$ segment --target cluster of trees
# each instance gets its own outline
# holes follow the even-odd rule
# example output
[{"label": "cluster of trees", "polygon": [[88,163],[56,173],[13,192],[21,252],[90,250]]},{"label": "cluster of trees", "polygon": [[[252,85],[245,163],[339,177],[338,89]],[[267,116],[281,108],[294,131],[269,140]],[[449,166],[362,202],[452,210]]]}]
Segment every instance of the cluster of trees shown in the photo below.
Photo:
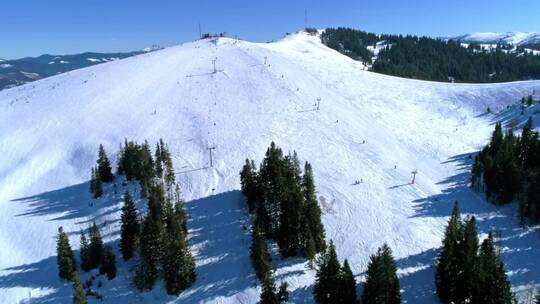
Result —
[{"label": "cluster of trees", "polygon": [[331,241],[328,247],[320,256],[317,260],[317,270],[315,283],[313,292],[315,301],[318,303],[331,304],[329,303],[344,304],[352,304],[357,303],[356,282],[353,275],[347,260],[345,260],[342,267],[339,261],[333,244]]},{"label": "cluster of trees", "polygon": [[[139,181],[141,188],[141,196],[147,199],[148,212],[141,220],[132,196],[129,192],[125,192],[121,218],[121,229],[120,250],[124,260],[129,260],[138,254],[139,258],[134,277],[134,285],[141,290],[150,290],[161,275],[164,279],[167,293],[177,295],[192,285],[196,278],[194,260],[187,243],[187,216],[181,196],[179,187],[176,183],[171,155],[166,144],[161,140],[156,144],[155,159],[147,142],[141,145],[126,140],[120,151],[118,159],[118,174],[125,175],[126,179]],[[97,225],[94,223],[89,229],[88,236],[83,232],[80,241],[81,246],[80,253],[81,269],[85,271],[98,268],[100,274],[106,275],[109,280],[116,276],[116,260],[112,247],[104,245]],[[85,294],[77,272],[76,262],[67,237],[60,226],[57,249],[59,276],[74,282],[74,298],[77,303],[85,303],[88,290]],[[108,183],[114,180],[110,163],[103,146],[100,144],[97,165],[92,171],[91,192],[97,197],[103,194],[101,183]]]},{"label": "cluster of trees", "polygon": [[[324,304],[338,303],[339,304],[354,304],[358,303],[356,288],[356,281],[346,258],[343,265],[340,264],[334,246],[331,242],[326,251],[317,259],[317,268],[316,279],[313,293],[316,302]],[[390,248],[385,243],[374,255],[370,256],[370,261],[366,273],[366,279],[363,292],[361,299],[363,304],[397,304],[401,301],[399,280],[396,273],[397,267]]]},{"label": "cluster of trees", "polygon": [[179,187],[176,183],[172,159],[167,145],[160,139],[156,146],[153,158],[150,146],[146,140],[142,145],[135,142],[126,140],[120,150],[118,164],[118,174],[125,175],[126,179],[139,181],[141,188],[141,197],[147,198],[147,213],[140,222],[131,194],[126,193],[122,212],[122,216],[120,248],[124,259],[129,261],[138,251],[139,259],[134,278],[134,284],[140,290],[150,290],[161,275],[164,279],[167,293],[177,295],[194,283],[196,277],[194,260],[187,242],[187,216],[181,196]]},{"label": "cluster of trees", "polygon": [[[99,267],[99,274],[107,276],[108,280],[112,280],[116,275],[116,260],[112,248],[104,245],[97,225],[94,223],[89,229],[89,242],[84,233],[81,236],[80,261],[80,266],[82,270],[86,272]],[[77,268],[77,262],[73,253],[67,236],[62,227],[59,227],[57,239],[57,253],[58,273],[60,278],[66,280],[73,282],[74,296],[73,301],[77,304],[82,304],[87,303],[87,295],[94,294],[89,288],[85,291],[80,281],[80,275]]]},{"label": "cluster of trees", "polygon": [[149,189],[152,184],[158,182],[162,184],[167,192],[170,193],[174,191],[175,179],[175,175],[171,155],[166,144],[160,139],[156,146],[154,157],[152,157],[152,152],[150,146],[146,140],[142,145],[126,139],[119,152],[118,166],[117,171],[119,175],[124,175],[128,181],[135,180],[139,181],[141,188],[141,196],[145,199],[148,195]]},{"label": "cluster of trees", "polygon": [[342,53],[354,59],[369,63],[372,63],[372,58],[374,54],[368,50],[367,46],[375,46],[377,42],[381,41],[381,38],[375,34],[348,28],[339,27],[335,29],[331,28],[326,29],[321,35],[321,40],[325,45]]},{"label": "cluster of trees", "polygon": [[253,161],[247,160],[240,173],[242,190],[247,199],[249,210],[254,215],[255,223],[269,239],[273,239],[277,241],[281,255],[287,257],[302,255],[313,261],[316,253],[323,251],[326,247],[324,227],[321,221],[321,211],[318,204],[311,165],[306,161],[303,174],[296,153],[284,156],[282,150],[272,142],[258,171]]},{"label": "cluster of trees", "polygon": [[[321,37],[322,42],[328,46],[348,56],[372,64],[372,71],[396,76],[434,81],[479,82],[499,82],[536,79],[540,79],[540,56],[525,52],[509,52],[506,46],[500,45],[491,50],[483,50],[477,45],[471,44],[466,48],[458,41],[436,39],[425,37],[394,35],[378,35],[348,28],[339,28],[335,29],[327,29]],[[389,46],[379,51],[376,61],[372,62],[373,54],[366,48],[382,40]]]},{"label": "cluster of trees", "polygon": [[436,288],[439,299],[444,303],[513,303],[514,299],[509,282],[505,273],[503,262],[496,248],[491,232],[479,247],[475,217],[471,217],[462,222],[457,202],[456,202],[446,229],[442,248],[437,258],[436,281]]},{"label": "cluster of trees", "polygon": [[[194,283],[196,277],[194,260],[187,243],[187,220],[185,211],[178,186],[172,196],[166,194],[162,184],[157,183],[149,185],[148,194],[148,212],[142,221],[139,233],[134,229],[137,225],[130,216],[126,214],[122,223],[122,235],[131,240],[138,240],[138,246],[140,259],[135,273],[134,282],[136,287],[140,290],[147,290],[152,289],[159,276],[163,276],[167,293],[177,295]],[[123,257],[132,256],[135,245],[127,241],[123,241]],[[125,210],[132,209],[126,206]]]},{"label": "cluster of trees", "polygon": [[504,134],[500,123],[497,123],[489,144],[481,150],[475,158],[472,169],[471,186],[478,191],[483,190],[488,198],[499,205],[511,202],[517,199],[520,203],[520,214],[523,220],[528,220],[533,223],[540,223],[540,142],[538,133],[534,131],[532,119],[530,117],[523,128],[520,136],[515,136],[511,128]]},{"label": "cluster of trees", "polygon": [[100,144],[99,148],[97,164],[96,166],[92,168],[91,173],[90,190],[93,194],[94,198],[98,198],[103,194],[102,183],[109,183],[114,180],[114,176],[112,172],[112,168],[109,160],[106,154],[104,147]]},{"label": "cluster of trees", "polygon": [[88,237],[87,239],[84,231],[81,235],[80,240],[80,253],[81,269],[86,272],[92,269],[95,269],[99,267],[99,274],[105,274],[109,280],[113,279],[116,275],[116,259],[111,247],[103,244],[102,238],[97,226],[94,222],[93,225],[89,227]]}]

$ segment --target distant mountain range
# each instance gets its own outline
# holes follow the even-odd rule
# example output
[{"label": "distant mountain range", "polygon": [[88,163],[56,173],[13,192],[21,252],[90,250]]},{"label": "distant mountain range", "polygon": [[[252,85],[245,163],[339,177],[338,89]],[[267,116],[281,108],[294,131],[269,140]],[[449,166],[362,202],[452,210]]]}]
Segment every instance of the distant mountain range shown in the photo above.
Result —
[{"label": "distant mountain range", "polygon": [[105,53],[87,52],[79,54],[67,55],[51,55],[47,54],[36,57],[29,57],[13,60],[0,59],[0,90],[20,85],[47,77],[66,72],[106,62],[117,60],[128,57],[155,50],[158,48],[154,47],[139,51],[120,53]]},{"label": "distant mountain range", "polygon": [[517,46],[522,47],[528,47],[535,48],[540,50],[540,33],[528,32],[508,32],[504,33],[486,32],[478,32],[449,38],[451,39],[465,42],[483,44],[500,44]]}]

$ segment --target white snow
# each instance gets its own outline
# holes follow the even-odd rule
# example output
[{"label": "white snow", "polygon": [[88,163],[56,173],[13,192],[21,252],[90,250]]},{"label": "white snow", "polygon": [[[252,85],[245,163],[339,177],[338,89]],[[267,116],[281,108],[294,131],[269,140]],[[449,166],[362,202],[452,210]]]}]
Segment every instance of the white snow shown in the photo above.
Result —
[{"label": "white snow", "polygon": [[6,64],[0,64],[0,68],[9,68],[13,66],[10,64],[4,63]]},{"label": "white snow", "polygon": [[478,32],[455,37],[453,39],[458,39],[463,41],[481,43],[494,44],[502,42],[517,46],[525,44],[534,43],[540,42],[540,33],[528,32],[508,32],[504,33],[490,32]]},{"label": "white snow", "polygon": [[[317,37],[295,33],[276,43],[253,43],[224,38],[199,41],[66,73],[0,92],[0,264],[0,303],[18,303],[32,298],[32,303],[71,303],[71,286],[57,278],[54,235],[61,224],[70,235],[72,247],[78,248],[80,230],[94,220],[101,226],[107,242],[117,242],[122,185],[106,187],[106,197],[89,206],[88,176],[96,158],[98,145],[102,142],[113,159],[123,138],[154,142],[161,137],[170,145],[189,214],[190,245],[196,257],[198,280],[178,298],[166,296],[160,284],[153,292],[138,294],[130,286],[129,268],[134,264],[119,260],[119,277],[112,281],[103,281],[104,303],[255,303],[259,297],[255,277],[250,266],[248,221],[239,189],[238,173],[246,157],[260,161],[271,140],[286,150],[296,149],[300,157],[312,162],[328,240],[334,240],[340,259],[348,258],[361,288],[361,279],[370,255],[385,242],[390,245],[398,262],[403,298],[410,303],[435,303],[433,264],[453,202],[459,199],[462,212],[477,216],[480,232],[484,234],[493,229],[501,230],[504,259],[514,288],[520,292],[540,280],[540,239],[536,230],[520,228],[513,205],[501,208],[491,205],[467,188],[470,154],[485,145],[496,120],[518,115],[515,111],[499,116],[483,114],[488,106],[496,113],[540,87],[538,81],[486,85],[437,83],[403,79],[364,71],[361,64],[322,45]],[[274,251],[277,281],[286,280],[290,285],[292,303],[311,303],[314,271],[307,271],[301,259],[281,260]],[[214,168],[209,168],[208,146],[214,146]],[[419,172],[414,186],[409,184],[414,168]],[[218,73],[212,74],[212,62],[216,57]],[[321,100],[320,111],[314,110],[317,100]],[[352,182],[361,179],[362,183],[353,187]]]},{"label": "white snow", "polygon": [[101,62],[101,60],[100,59],[92,58],[87,58],[88,61],[95,62]]}]

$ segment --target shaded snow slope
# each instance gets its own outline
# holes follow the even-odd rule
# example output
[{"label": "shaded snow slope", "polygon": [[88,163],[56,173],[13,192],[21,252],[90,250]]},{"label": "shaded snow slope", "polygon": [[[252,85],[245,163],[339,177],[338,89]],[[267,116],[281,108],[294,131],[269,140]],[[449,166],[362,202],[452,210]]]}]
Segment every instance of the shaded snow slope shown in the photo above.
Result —
[{"label": "shaded snow slope", "polygon": [[[137,294],[129,286],[129,268],[134,264],[120,262],[120,277],[104,284],[102,292],[106,303],[126,302],[254,303],[259,297],[249,259],[249,233],[243,228],[248,223],[239,189],[238,173],[246,157],[260,161],[271,140],[286,150],[296,150],[301,158],[312,162],[328,239],[334,240],[340,259],[348,258],[359,282],[370,255],[385,242],[391,246],[398,261],[404,298],[411,303],[435,302],[433,262],[453,201],[458,199],[464,212],[478,216],[481,233],[494,228],[501,230],[503,253],[515,290],[527,288],[529,283],[540,280],[540,266],[534,262],[540,252],[540,240],[537,233],[519,228],[512,206],[498,209],[467,189],[469,155],[486,143],[496,117],[484,113],[487,106],[497,112],[540,86],[539,81],[486,85],[438,83],[409,80],[363,71],[362,65],[322,45],[316,37],[297,33],[271,45],[225,39],[199,41],[71,72],[0,92],[0,303],[15,303],[32,298],[34,303],[70,303],[71,287],[57,279],[54,236],[60,224],[70,233],[72,246],[78,248],[78,232],[94,220],[101,226],[108,242],[117,242],[122,185],[106,189],[107,197],[91,203],[87,180],[101,142],[113,158],[124,138],[154,142],[161,137],[169,143],[189,213],[190,244],[196,257],[198,278],[196,284],[177,299],[165,296],[162,286],[146,294]],[[301,260],[275,257],[276,279],[289,281],[293,303],[310,302],[314,272],[305,270]],[[214,146],[214,167],[209,167],[208,146]],[[414,168],[419,171],[415,185],[409,184]],[[212,73],[212,60],[216,59],[217,73]],[[362,180],[361,185],[351,185],[356,180]]]}]

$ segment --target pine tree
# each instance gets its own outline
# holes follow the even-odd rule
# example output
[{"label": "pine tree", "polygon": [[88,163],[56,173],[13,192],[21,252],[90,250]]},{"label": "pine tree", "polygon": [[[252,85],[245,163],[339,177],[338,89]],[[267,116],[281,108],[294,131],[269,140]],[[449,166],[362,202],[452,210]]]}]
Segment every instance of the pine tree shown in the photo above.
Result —
[{"label": "pine tree", "polygon": [[152,288],[159,274],[158,270],[159,262],[162,256],[162,225],[160,217],[157,219],[153,218],[151,214],[148,214],[143,221],[140,239],[140,261],[135,275],[134,282],[136,286],[139,290],[148,290]]},{"label": "pine tree", "polygon": [[96,168],[92,168],[91,171],[90,191],[92,194],[93,192],[93,197],[96,198],[100,197],[103,193],[101,180],[99,176],[99,174]]},{"label": "pine tree", "polygon": [[256,200],[258,189],[256,180],[257,178],[256,168],[254,167],[254,163],[247,158],[243,167],[240,173],[240,178],[242,193],[245,195],[250,213],[252,213],[255,209]]},{"label": "pine tree", "polygon": [[137,246],[139,231],[140,227],[137,212],[132,198],[128,191],[124,196],[124,205],[122,209],[121,222],[121,231],[120,250],[121,250],[123,259],[127,261],[133,256]]},{"label": "pine tree", "polygon": [[73,276],[73,304],[86,304],[88,303],[84,289],[82,287],[79,275],[76,271]]},{"label": "pine tree", "polygon": [[259,281],[263,282],[269,274],[271,270],[270,257],[267,246],[266,239],[261,227],[256,223],[252,233],[252,240],[251,244],[250,253],[252,264],[256,274]]},{"label": "pine tree", "polygon": [[180,189],[178,185],[176,185],[176,187],[174,197],[175,202],[174,207],[174,213],[177,221],[178,221],[184,235],[188,235],[187,222],[187,213],[184,207],[185,204],[181,197]]},{"label": "pine tree", "polygon": [[540,293],[537,293],[536,297],[535,298],[535,304],[540,304]]},{"label": "pine tree", "polygon": [[472,303],[503,304],[510,304],[514,302],[514,300],[510,284],[506,276],[503,263],[495,248],[492,233],[482,242],[479,253],[474,287],[473,292]]},{"label": "pine tree", "polygon": [[90,270],[92,265],[91,266],[90,255],[90,246],[87,238],[86,237],[84,231],[81,235],[80,240],[80,255],[81,269],[86,272]]},{"label": "pine tree", "polygon": [[319,258],[317,262],[317,270],[314,291],[313,290],[315,301],[318,303],[326,304],[339,303],[341,296],[341,282],[340,277],[341,271],[341,267],[336,254],[334,245],[331,241],[327,249]]},{"label": "pine tree", "polygon": [[178,295],[184,290],[192,285],[196,278],[194,261],[192,256],[186,243],[186,238],[179,221],[178,221],[172,210],[169,214],[171,218],[167,220],[167,227],[164,238],[163,269],[166,288],[168,294]]},{"label": "pine tree", "polygon": [[106,274],[109,281],[116,277],[117,270],[116,265],[116,258],[111,247],[109,246],[105,246],[104,248],[103,255],[99,271],[101,275],[102,274]]},{"label": "pine tree", "polygon": [[445,235],[443,241],[443,245],[437,259],[436,280],[436,285],[437,293],[441,302],[449,303],[449,302],[458,300],[457,291],[461,273],[460,264],[460,242],[463,238],[463,230],[459,211],[458,202],[456,201],[453,208],[452,214],[445,231]]},{"label": "pine tree", "polygon": [[112,173],[112,168],[109,161],[104,148],[100,143],[99,150],[99,154],[97,162],[98,174],[99,177],[102,182],[107,183],[112,182],[114,178],[113,174]]},{"label": "pine tree", "polygon": [[259,304],[275,304],[286,303],[288,300],[288,289],[287,291],[288,286],[286,282],[283,282],[280,286],[278,291],[276,291],[276,287],[274,282],[272,278],[268,276],[262,283],[262,291],[260,295],[260,299]]},{"label": "pine tree", "polygon": [[89,257],[89,265],[90,269],[94,269],[98,267],[101,263],[103,255],[103,243],[99,229],[94,222],[89,230],[89,235],[90,241],[88,253]]},{"label": "pine tree", "polygon": [[310,164],[306,161],[304,168],[304,174],[302,180],[302,187],[304,194],[305,200],[304,213],[304,217],[311,235],[315,244],[315,248],[316,252],[322,252],[326,248],[325,237],[325,232],[324,227],[321,221],[321,211],[317,201],[312,168]]},{"label": "pine tree", "polygon": [[339,303],[346,304],[353,304],[358,303],[356,289],[356,282],[353,274],[351,270],[347,259],[345,259],[343,266],[341,269],[340,277],[341,293],[342,294]]},{"label": "pine tree", "polygon": [[57,254],[58,272],[60,279],[70,280],[74,280],[74,274],[76,270],[76,262],[70,245],[69,240],[66,234],[63,230],[63,228],[61,225],[58,230],[57,243]]},{"label": "pine tree", "polygon": [[366,281],[364,284],[364,291],[362,297],[362,304],[393,304],[400,303],[400,293],[399,280],[396,274],[397,267],[389,247],[385,243],[382,247],[378,249],[377,254],[371,256],[366,273]]},{"label": "pine tree", "polygon": [[456,298],[458,302],[463,302],[470,301],[472,294],[472,286],[474,285],[475,277],[475,271],[477,260],[477,254],[479,247],[479,242],[477,234],[476,221],[474,216],[465,220],[464,229],[463,240],[460,245],[461,251],[459,260],[460,264],[460,274],[456,294]]}]

